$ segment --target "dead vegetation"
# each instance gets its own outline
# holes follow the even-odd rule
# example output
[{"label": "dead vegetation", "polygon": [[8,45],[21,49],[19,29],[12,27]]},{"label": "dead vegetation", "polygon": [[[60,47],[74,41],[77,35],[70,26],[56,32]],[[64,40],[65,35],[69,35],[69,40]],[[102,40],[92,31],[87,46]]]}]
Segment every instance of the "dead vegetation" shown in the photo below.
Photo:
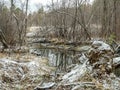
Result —
[{"label": "dead vegetation", "polygon": [[[99,41],[94,41],[91,47],[91,49],[87,52],[88,54],[88,56],[84,58],[84,63],[79,65],[76,65],[70,72],[66,74],[62,77],[62,81],[59,83],[57,88],[55,89],[62,90],[58,88],[61,87],[65,87],[67,86],[72,88],[69,90],[81,90],[82,87],[82,90],[119,90],[120,86],[120,79],[114,75],[114,65],[115,59],[113,59],[113,57],[114,55],[112,50],[109,45],[104,43],[105,42]],[[83,58],[79,59],[82,60],[82,59]],[[119,62],[119,59],[118,60]]]},{"label": "dead vegetation", "polygon": [[[31,12],[30,13],[29,8],[30,0],[10,0],[8,1],[4,0],[0,0],[0,42],[1,40],[0,49],[0,90],[61,90],[120,90],[120,47],[117,43],[120,39],[119,32],[120,24],[119,26],[120,20],[120,11],[119,13],[120,5],[120,0],[95,0],[91,3],[90,0],[59,0],[55,1],[53,0],[45,7],[41,4],[37,11]],[[46,49],[55,49],[55,54],[51,53],[46,53],[50,58],[43,57],[42,53],[37,49],[41,48]],[[68,51],[73,51],[70,57],[71,61],[70,63],[67,57]],[[55,64],[54,67],[49,65],[50,63]],[[55,59],[55,57],[59,59],[57,62]],[[43,51],[43,53],[49,51]]]}]

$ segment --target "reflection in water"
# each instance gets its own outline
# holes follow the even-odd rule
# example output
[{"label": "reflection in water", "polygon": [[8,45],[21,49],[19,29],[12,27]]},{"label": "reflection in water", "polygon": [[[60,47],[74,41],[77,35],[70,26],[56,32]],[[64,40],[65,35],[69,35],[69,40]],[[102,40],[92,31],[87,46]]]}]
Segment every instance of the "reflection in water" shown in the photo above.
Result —
[{"label": "reflection in water", "polygon": [[62,71],[61,70],[67,71],[66,70],[66,66],[71,64],[75,63],[73,60],[73,56],[77,53],[73,51],[70,51],[61,50],[53,49],[47,49],[43,48],[45,49],[37,49],[37,52],[39,52],[41,56],[48,57],[49,59],[49,63],[50,65],[58,67],[58,70]]}]

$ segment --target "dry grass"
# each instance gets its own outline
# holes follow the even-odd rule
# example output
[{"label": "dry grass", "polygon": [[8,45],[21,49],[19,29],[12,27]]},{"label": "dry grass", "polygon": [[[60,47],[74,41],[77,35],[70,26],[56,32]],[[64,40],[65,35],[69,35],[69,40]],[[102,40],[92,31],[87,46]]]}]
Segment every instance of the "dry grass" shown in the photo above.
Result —
[{"label": "dry grass", "polygon": [[10,56],[6,53],[0,53],[0,58],[4,58]]}]

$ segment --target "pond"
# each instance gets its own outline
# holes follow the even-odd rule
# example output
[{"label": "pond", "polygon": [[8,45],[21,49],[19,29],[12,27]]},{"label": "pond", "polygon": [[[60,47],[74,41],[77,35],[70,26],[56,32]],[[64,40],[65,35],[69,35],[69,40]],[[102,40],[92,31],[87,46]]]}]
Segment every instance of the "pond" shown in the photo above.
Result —
[{"label": "pond", "polygon": [[54,49],[43,48],[39,48],[34,50],[34,54],[38,55],[36,56],[47,57],[49,60],[49,64],[52,66],[54,66],[58,68],[58,70],[63,71],[61,70],[66,71],[68,65],[74,64],[78,61],[74,60],[74,56],[78,54],[79,54],[79,52],[73,51],[64,50]]},{"label": "pond", "polygon": [[87,46],[83,45],[85,46],[81,45],[80,46],[66,45],[52,45],[49,43],[33,43],[35,44],[31,44],[33,45],[31,46],[33,50],[32,49],[32,53],[38,55],[36,56],[47,57],[49,59],[49,63],[52,67],[53,66],[57,67],[57,70],[63,71],[67,71],[67,66],[78,63],[79,61],[78,59],[82,52],[87,52],[85,51],[89,50],[90,46],[89,45]]}]

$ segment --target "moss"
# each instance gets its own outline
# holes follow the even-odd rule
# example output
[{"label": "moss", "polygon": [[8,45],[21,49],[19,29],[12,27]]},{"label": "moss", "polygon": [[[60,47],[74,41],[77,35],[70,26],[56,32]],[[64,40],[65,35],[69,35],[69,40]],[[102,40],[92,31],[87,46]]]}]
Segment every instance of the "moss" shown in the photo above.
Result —
[{"label": "moss", "polygon": [[115,34],[111,34],[108,38],[108,42],[110,45],[114,42],[116,38]]}]

